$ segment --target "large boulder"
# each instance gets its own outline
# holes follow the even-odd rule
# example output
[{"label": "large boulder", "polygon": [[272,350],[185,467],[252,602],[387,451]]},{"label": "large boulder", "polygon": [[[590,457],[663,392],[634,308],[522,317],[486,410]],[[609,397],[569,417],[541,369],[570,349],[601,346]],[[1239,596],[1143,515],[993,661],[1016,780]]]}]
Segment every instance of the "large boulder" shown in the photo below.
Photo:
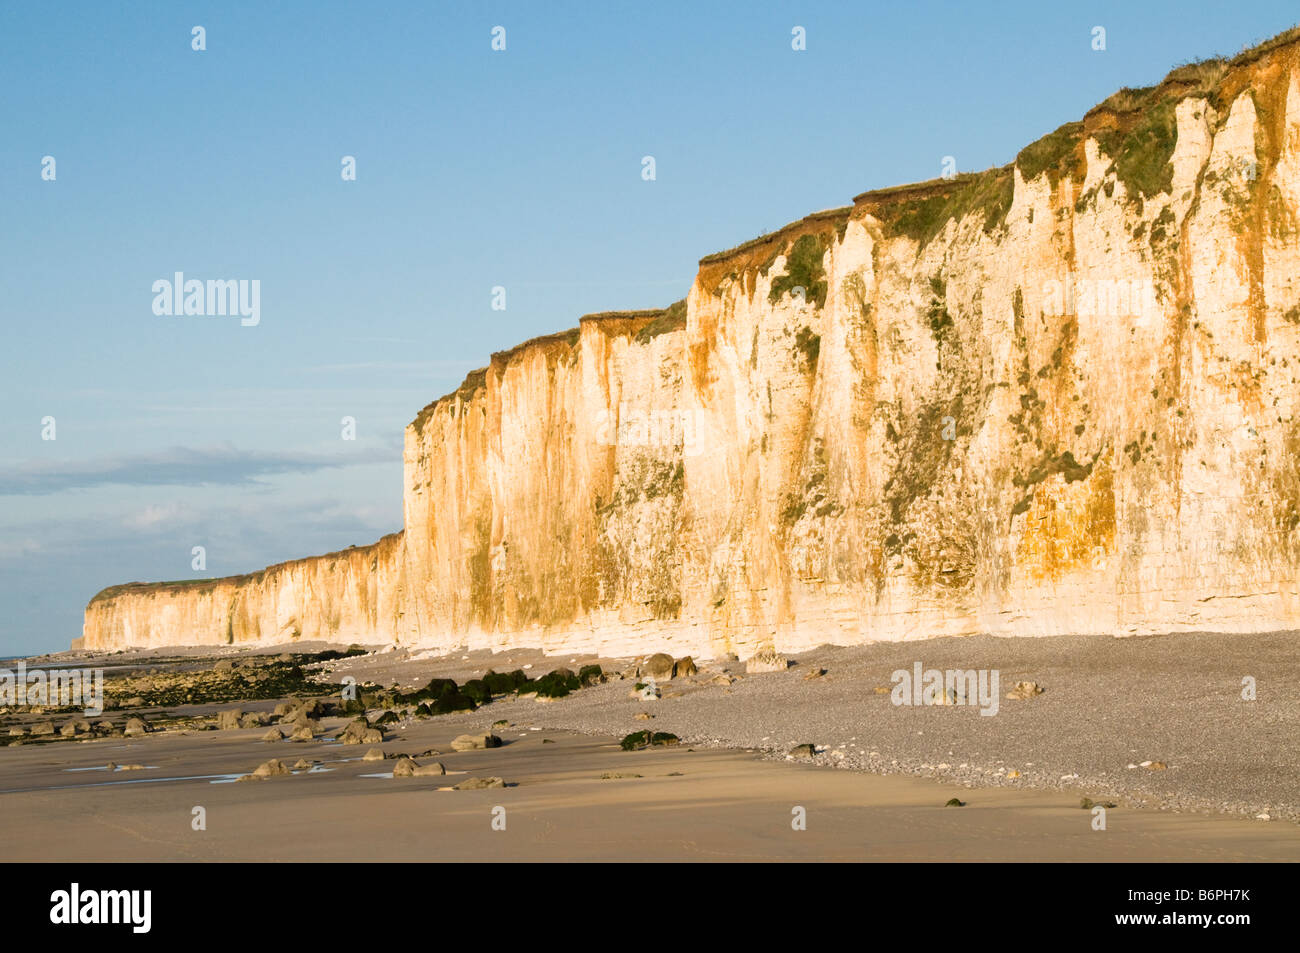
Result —
[{"label": "large boulder", "polygon": [[258,766],[253,772],[254,777],[267,777],[288,775],[292,772],[280,759],[271,759]]},{"label": "large boulder", "polygon": [[371,726],[363,716],[352,721],[338,737],[338,741],[343,744],[380,744],[383,740],[382,730]]},{"label": "large boulder", "polygon": [[124,734],[129,736],[134,735],[138,735],[146,733],[150,730],[147,724],[141,719],[137,717],[127,718],[124,729]]},{"label": "large boulder", "polygon": [[472,735],[466,734],[457,737],[450,743],[454,751],[463,751],[501,747],[502,741],[500,737],[490,733]]},{"label": "large boulder", "polygon": [[639,675],[643,677],[647,676],[660,680],[669,680],[674,677],[675,662],[672,656],[662,653],[656,653],[645,660],[640,666]]},{"label": "large boulder", "polygon": [[228,730],[240,728],[240,721],[244,714],[242,709],[237,708],[219,712],[217,718],[217,726],[219,730]]},{"label": "large boulder", "polygon": [[409,757],[403,756],[394,764],[393,773],[393,778],[407,777],[443,776],[446,772],[445,767],[440,763],[436,762],[424,765],[419,764]]},{"label": "large boulder", "polygon": [[685,677],[697,674],[698,668],[690,655],[676,661],[674,668],[674,677]]},{"label": "large boulder", "polygon": [[63,725],[60,729],[60,734],[64,737],[74,737],[79,734],[86,733],[91,731],[91,725],[85,718],[72,718]]}]

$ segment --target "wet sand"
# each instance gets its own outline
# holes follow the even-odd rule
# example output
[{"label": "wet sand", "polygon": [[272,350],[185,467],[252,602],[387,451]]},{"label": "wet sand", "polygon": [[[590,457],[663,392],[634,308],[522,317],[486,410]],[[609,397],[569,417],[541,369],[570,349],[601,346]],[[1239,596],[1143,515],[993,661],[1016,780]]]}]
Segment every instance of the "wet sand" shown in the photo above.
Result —
[{"label": "wet sand", "polygon": [[[479,712],[412,723],[393,732],[382,748],[416,754],[434,746],[449,773],[446,777],[399,778],[365,777],[391,770],[393,761],[357,761],[367,746],[306,742],[261,742],[258,728],[10,748],[0,751],[0,835],[8,859],[19,861],[483,861],[519,860],[1148,861],[1291,861],[1300,856],[1300,829],[1294,825],[1119,807],[1108,812],[1106,831],[1092,830],[1093,814],[1064,792],[969,787],[922,779],[772,762],[739,750],[677,748],[624,752],[613,739],[516,726],[497,730],[506,743],[499,748],[455,753],[447,744],[457,733],[489,727],[501,712],[496,704]],[[291,765],[300,758],[319,759],[328,770],[247,782],[229,781],[273,756]],[[500,776],[512,786],[478,791],[438,790],[472,776]],[[145,765],[136,771],[69,770],[101,767],[110,761]],[[206,808],[206,831],[191,829],[195,806]],[[791,829],[794,808],[806,809],[807,830]],[[495,807],[505,808],[505,831],[492,829]],[[943,806],[952,796],[967,802],[965,808]],[[641,776],[601,779],[607,773]]]}]

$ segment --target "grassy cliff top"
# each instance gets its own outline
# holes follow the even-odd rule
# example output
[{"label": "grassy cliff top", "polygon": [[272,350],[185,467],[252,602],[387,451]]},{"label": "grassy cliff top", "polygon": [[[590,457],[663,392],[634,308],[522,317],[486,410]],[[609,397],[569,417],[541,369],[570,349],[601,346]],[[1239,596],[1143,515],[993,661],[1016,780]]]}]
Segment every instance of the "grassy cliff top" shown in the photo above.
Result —
[{"label": "grassy cliff top", "polygon": [[[1170,188],[1172,153],[1176,136],[1174,107],[1188,97],[1205,98],[1217,111],[1250,86],[1252,70],[1266,58],[1300,42],[1298,25],[1230,57],[1211,58],[1176,66],[1155,86],[1121,89],[1089,110],[1081,120],[1068,122],[1020,150],[1012,163],[983,171],[877,189],[854,196],[853,205],[816,212],[726,250],[700,257],[697,282],[710,291],[726,278],[748,281],[756,271],[766,274],[776,258],[810,235],[825,247],[833,230],[842,236],[849,220],[869,213],[881,221],[891,233],[912,238],[921,249],[950,222],[974,212],[982,213],[984,229],[991,232],[1004,222],[1013,197],[1015,171],[1028,181],[1047,173],[1054,184],[1063,176],[1081,177],[1086,139],[1095,137],[1114,162],[1114,170],[1131,200],[1141,201]],[[686,325],[684,300],[658,312],[651,310],[603,312],[583,316],[581,321],[649,321],[636,335],[639,343]],[[579,328],[534,338],[491,356],[491,367],[504,367],[531,348],[555,345],[576,346]],[[485,386],[488,367],[471,372],[459,388],[428,404],[412,422],[419,431],[436,408],[457,398],[467,401]]]},{"label": "grassy cliff top", "polygon": [[[726,278],[747,279],[755,272],[766,273],[776,258],[806,236],[814,236],[825,245],[832,229],[842,236],[849,219],[869,213],[881,220],[890,232],[912,238],[922,248],[950,222],[973,212],[982,213],[985,230],[992,231],[1003,222],[1012,202],[1015,169],[1028,181],[1047,173],[1054,183],[1065,175],[1080,176],[1086,139],[1095,137],[1112,160],[1130,198],[1140,200],[1168,189],[1171,173],[1169,161],[1175,142],[1174,106],[1187,97],[1205,97],[1218,111],[1250,85],[1250,70],[1271,54],[1300,42],[1298,25],[1230,57],[1217,57],[1179,65],[1152,87],[1121,89],[1089,110],[1081,120],[1069,122],[1021,149],[1012,163],[987,170],[866,191],[854,197],[853,205],[816,212],[726,250],[700,257],[697,282],[710,291]],[[650,320],[636,337],[642,342],[685,325],[685,302],[678,302],[664,310],[604,312],[582,316],[581,322]],[[579,329],[534,338],[492,356],[492,366],[505,366],[530,348],[555,344],[576,345]],[[419,430],[436,407],[458,397],[466,401],[485,385],[486,368],[471,372],[460,387],[427,405],[413,423]]]},{"label": "grassy cliff top", "polygon": [[1172,171],[1169,161],[1176,140],[1175,106],[1188,97],[1204,98],[1221,114],[1235,97],[1250,87],[1255,68],[1272,54],[1300,44],[1299,25],[1232,56],[1210,58],[1176,66],[1156,85],[1139,88],[1124,87],[1089,110],[1081,120],[1069,122],[1021,149],[1012,163],[980,172],[877,189],[855,196],[852,208],[817,213],[729,250],[700,258],[701,268],[735,263],[743,272],[747,255],[777,243],[786,248],[811,226],[849,211],[856,215],[868,212],[881,219],[892,232],[914,238],[922,248],[951,220],[977,210],[983,212],[988,230],[1000,224],[1010,206],[1015,168],[1026,181],[1047,173],[1054,183],[1064,176],[1082,177],[1085,140],[1095,137],[1113,163],[1130,199],[1146,199],[1169,189]]},{"label": "grassy cliff top", "polygon": [[439,407],[447,405],[457,399],[466,403],[486,387],[488,371],[502,371],[530,350],[557,346],[570,349],[577,346],[583,326],[593,325],[634,334],[636,342],[643,343],[663,333],[685,326],[685,298],[665,308],[597,312],[581,315],[579,328],[531,338],[507,350],[494,352],[489,366],[471,371],[458,388],[433,400],[416,415],[411,425],[421,433],[428,420]]}]

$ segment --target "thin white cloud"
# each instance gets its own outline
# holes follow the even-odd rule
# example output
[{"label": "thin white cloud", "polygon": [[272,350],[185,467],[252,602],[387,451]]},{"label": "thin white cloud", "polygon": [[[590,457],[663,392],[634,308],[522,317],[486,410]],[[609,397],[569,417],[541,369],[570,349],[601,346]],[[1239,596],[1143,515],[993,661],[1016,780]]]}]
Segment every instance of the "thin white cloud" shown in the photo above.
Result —
[{"label": "thin white cloud", "polygon": [[391,446],[361,445],[346,452],[326,454],[307,451],[244,451],[228,445],[209,448],[175,447],[155,452],[135,455],[111,455],[82,460],[52,461],[30,461],[0,468],[0,495],[42,495],[106,485],[156,486],[249,485],[262,483],[260,478],[281,474],[307,472],[392,461],[394,450]]}]

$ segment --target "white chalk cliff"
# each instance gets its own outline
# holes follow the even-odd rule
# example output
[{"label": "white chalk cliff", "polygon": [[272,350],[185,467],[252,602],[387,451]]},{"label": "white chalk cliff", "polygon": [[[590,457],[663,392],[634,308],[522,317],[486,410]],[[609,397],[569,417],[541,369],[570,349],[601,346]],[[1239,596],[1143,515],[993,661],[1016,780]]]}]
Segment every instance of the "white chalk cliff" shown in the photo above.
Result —
[{"label": "white chalk cliff", "polygon": [[1023,635],[1300,628],[1300,224],[1300,43],[1289,33],[1235,59],[1181,67],[1154,89],[1124,91],[1026,149],[1006,168],[871,193],[702,262],[684,303],[665,310],[584,316],[576,330],[523,343],[420,412],[405,431],[404,529],[370,546],[299,560],[230,579],[114,586],[89,602],[81,644],[88,648],[308,640],[456,647],[711,655],[984,632]]}]

